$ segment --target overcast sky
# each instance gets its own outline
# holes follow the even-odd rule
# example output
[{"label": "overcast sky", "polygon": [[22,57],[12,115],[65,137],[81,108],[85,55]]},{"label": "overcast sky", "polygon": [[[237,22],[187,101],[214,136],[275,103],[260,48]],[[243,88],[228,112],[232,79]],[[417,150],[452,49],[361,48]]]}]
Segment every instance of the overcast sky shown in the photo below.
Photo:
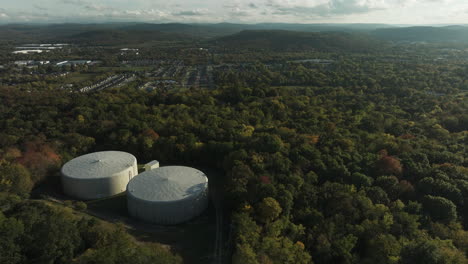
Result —
[{"label": "overcast sky", "polygon": [[230,0],[122,0],[0,0],[0,23],[25,22],[55,23],[62,22],[109,22],[130,21],[160,23],[171,22],[207,22],[212,23],[223,22],[246,23],[276,22],[297,23],[377,23],[400,24],[468,24],[468,0]]}]

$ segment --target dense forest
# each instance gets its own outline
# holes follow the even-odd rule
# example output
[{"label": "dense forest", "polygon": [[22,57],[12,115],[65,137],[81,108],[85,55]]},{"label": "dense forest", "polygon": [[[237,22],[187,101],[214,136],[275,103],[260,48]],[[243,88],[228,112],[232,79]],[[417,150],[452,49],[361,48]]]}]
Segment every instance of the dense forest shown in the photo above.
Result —
[{"label": "dense forest", "polygon": [[[207,88],[139,90],[132,84],[91,93],[82,93],[47,88],[47,84],[37,85],[0,86],[0,237],[0,263],[182,263],[177,252],[159,244],[137,241],[120,225],[99,220],[86,214],[86,204],[82,202],[54,203],[35,193],[38,187],[57,184],[60,165],[76,156],[93,151],[113,149],[127,151],[137,156],[140,162],[156,159],[165,164],[182,164],[215,168],[224,171],[225,209],[230,221],[227,246],[233,263],[254,264],[341,263],[468,264],[468,165],[466,148],[468,141],[468,68],[458,55],[445,54],[442,60],[435,60],[437,48],[425,47],[418,51],[412,46],[392,47],[385,51],[374,50],[370,52],[340,50],[335,53],[311,51],[317,60],[297,60],[305,54],[291,53],[287,47],[253,52],[246,47],[205,55],[221,65],[214,73],[215,88]],[[303,33],[300,37],[331,36],[336,34]],[[252,32],[244,32],[230,37],[236,39]],[[225,66],[242,60],[249,63]],[[339,38],[349,39],[346,33]],[[75,71],[88,71],[83,67]]]},{"label": "dense forest", "polygon": [[[0,43],[44,42],[65,41],[76,41],[96,44],[127,43],[135,44],[139,41],[164,40],[181,38],[194,39],[203,39],[207,40],[240,33],[244,31],[268,31],[275,30],[301,32],[300,35],[313,32],[344,33],[362,35],[368,35],[380,40],[411,42],[468,42],[468,26],[447,26],[443,27],[431,26],[415,26],[409,27],[381,24],[300,24],[278,23],[243,24],[222,23],[214,24],[194,24],[172,23],[163,24],[141,23],[121,23],[95,24],[76,24],[72,23],[44,25],[29,24],[25,25],[21,24],[0,25]],[[102,35],[96,34],[101,31]]]},{"label": "dense forest", "polygon": [[376,37],[384,40],[401,41],[416,41],[439,42],[468,42],[468,28],[464,26],[449,26],[441,27],[419,26],[413,26],[415,27],[393,28],[384,28],[375,30],[371,34]]},{"label": "dense forest", "polygon": [[370,52],[374,51],[378,48],[382,48],[383,43],[369,37],[363,34],[336,32],[300,32],[276,30],[248,30],[235,34],[219,38],[215,40],[216,44],[227,47],[231,49],[255,49],[282,51],[287,50],[298,50],[302,51],[313,50],[317,50],[329,52],[335,51],[364,52]]}]

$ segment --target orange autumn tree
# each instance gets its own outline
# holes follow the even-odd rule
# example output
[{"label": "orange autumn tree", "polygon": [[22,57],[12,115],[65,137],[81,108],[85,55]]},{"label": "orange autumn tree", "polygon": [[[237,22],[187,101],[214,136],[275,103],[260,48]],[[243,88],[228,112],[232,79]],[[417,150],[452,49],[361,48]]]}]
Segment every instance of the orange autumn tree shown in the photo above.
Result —
[{"label": "orange autumn tree", "polygon": [[384,150],[379,151],[379,159],[376,163],[376,168],[379,174],[384,175],[393,175],[400,176],[403,170],[402,166],[400,162],[396,157],[388,155],[388,154],[387,150],[383,149]]},{"label": "orange autumn tree", "polygon": [[53,168],[57,168],[60,164],[61,158],[51,146],[47,143],[38,140],[25,143],[23,148],[24,150],[21,156],[16,161],[30,170],[33,182],[36,183],[42,180],[46,177],[49,170]]}]

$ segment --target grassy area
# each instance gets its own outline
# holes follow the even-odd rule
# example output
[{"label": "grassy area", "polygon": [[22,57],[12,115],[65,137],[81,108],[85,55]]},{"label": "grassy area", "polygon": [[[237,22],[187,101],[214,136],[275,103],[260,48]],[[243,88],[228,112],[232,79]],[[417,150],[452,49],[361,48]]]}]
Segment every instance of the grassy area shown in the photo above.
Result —
[{"label": "grassy area", "polygon": [[97,73],[103,72],[102,73],[119,71],[123,70],[128,71],[149,71],[154,68],[153,67],[147,66],[139,66],[121,65],[123,66],[113,67],[99,67],[93,70]]},{"label": "grassy area", "polygon": [[184,258],[184,263],[195,264],[201,264],[210,262],[215,241],[216,231],[216,223],[215,208],[210,204],[209,208],[201,215],[189,222],[183,224],[172,226],[162,226],[145,223],[130,217],[127,211],[127,199],[125,193],[111,197],[87,202],[88,210],[104,216],[108,219],[122,222],[129,228],[128,232],[134,236],[137,240],[144,242],[153,242],[168,245]]},{"label": "grassy area", "polygon": [[103,212],[107,214],[109,214],[109,213],[127,217],[128,216],[127,211],[127,202],[126,193],[122,193],[108,198],[105,198],[96,200],[88,201],[87,203],[88,209],[99,212]]},{"label": "grassy area", "polygon": [[124,66],[119,69],[124,69],[130,71],[134,71],[138,72],[142,71],[145,72],[150,71],[155,67],[143,66],[138,67],[134,66],[132,66],[126,65],[128,66]]},{"label": "grassy area", "polygon": [[[182,224],[171,226],[163,226],[146,223],[130,217],[127,210],[127,198],[125,193],[110,197],[96,200],[87,201],[88,213],[109,222],[122,222],[128,229],[127,231],[140,242],[154,242],[169,246],[171,248],[184,259],[184,263],[194,264],[211,263],[216,237],[216,211],[212,202],[204,213],[191,221]],[[222,199],[219,192],[215,197],[211,197],[216,193],[214,189],[219,189],[218,185],[222,184],[223,175],[221,171],[205,168],[198,168],[207,174],[210,179],[210,198],[217,201]],[[138,168],[140,172],[144,171],[144,164],[138,164]]]},{"label": "grassy area", "polygon": [[98,76],[100,74],[95,73],[77,72],[76,72],[67,76],[67,83],[79,83],[92,80]]},{"label": "grassy area", "polygon": [[123,67],[98,67],[92,70],[96,73],[102,73],[113,72],[119,70],[123,69],[121,68]]},{"label": "grassy area", "polygon": [[[91,217],[96,217],[110,223],[121,222],[127,227],[127,231],[140,242],[151,242],[166,245],[173,249],[178,254],[184,258],[184,263],[195,264],[210,263],[214,249],[216,237],[216,212],[213,201],[219,204],[223,199],[222,194],[224,193],[222,190],[224,175],[222,171],[204,167],[196,167],[209,177],[211,202],[208,208],[203,214],[188,222],[183,224],[171,226],[163,226],[145,223],[136,219],[129,217],[127,209],[127,198],[125,193],[106,198],[94,200],[86,201],[88,210],[84,212],[73,210],[73,213],[77,215],[87,215]],[[62,192],[62,187],[58,171],[56,177],[49,177],[47,182],[35,189],[32,196],[40,199],[43,195],[51,197],[58,201],[66,201],[72,198],[65,196]],[[144,172],[144,164],[138,164],[139,172]],[[65,206],[57,203],[51,203],[55,206]]]},{"label": "grassy area", "polygon": [[[93,218],[98,219],[100,227],[98,228],[106,230],[109,234],[116,231],[118,227],[115,224],[116,221],[110,221],[102,219],[102,217],[98,217],[91,215],[84,211],[80,210],[76,210],[76,206],[69,200],[62,203],[62,202],[55,200],[35,200],[38,202],[43,203],[60,211],[67,214],[67,217],[76,221],[79,221],[83,218],[89,220]],[[161,243],[155,242],[158,240],[140,240],[138,237],[134,236],[128,226],[126,226],[128,234],[132,236],[136,239],[137,244],[142,246],[146,246],[150,245],[152,246],[156,245],[161,249],[169,251],[180,256],[179,252],[175,252],[175,250],[171,250],[171,246],[165,245]],[[126,197],[121,195],[118,197],[112,197],[118,200],[122,200],[122,196],[124,198]],[[90,250],[95,250],[93,249],[89,249],[82,254],[86,254]]]},{"label": "grassy area", "polygon": [[141,223],[142,229],[129,230],[129,232],[136,238],[141,241],[148,242],[155,242],[169,245],[179,254],[183,257],[184,263],[193,264],[202,264],[211,262],[212,253],[213,253],[216,235],[216,222],[215,211],[213,207],[211,207],[202,214],[202,215],[187,223],[174,226],[162,227]]}]

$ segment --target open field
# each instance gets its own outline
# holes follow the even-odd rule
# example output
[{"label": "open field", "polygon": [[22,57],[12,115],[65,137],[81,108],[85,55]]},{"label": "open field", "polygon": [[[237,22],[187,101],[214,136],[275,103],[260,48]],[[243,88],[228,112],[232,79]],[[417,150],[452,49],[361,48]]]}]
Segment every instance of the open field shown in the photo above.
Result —
[{"label": "open field", "polygon": [[145,223],[135,219],[130,218],[127,212],[126,194],[121,194],[108,198],[90,201],[87,202],[89,213],[101,219],[113,222],[121,222],[128,228],[130,233],[136,238],[141,241],[150,242],[155,242],[167,245],[179,252],[184,259],[185,263],[191,264],[200,264],[209,262],[211,260],[216,234],[216,210],[211,203],[208,209],[200,216],[187,223],[174,226],[162,226]]},{"label": "open field", "polygon": [[75,73],[71,73],[67,78],[67,82],[70,83],[77,84],[88,81],[92,81],[95,78],[99,76],[99,74],[98,73],[86,72],[77,72]]}]

